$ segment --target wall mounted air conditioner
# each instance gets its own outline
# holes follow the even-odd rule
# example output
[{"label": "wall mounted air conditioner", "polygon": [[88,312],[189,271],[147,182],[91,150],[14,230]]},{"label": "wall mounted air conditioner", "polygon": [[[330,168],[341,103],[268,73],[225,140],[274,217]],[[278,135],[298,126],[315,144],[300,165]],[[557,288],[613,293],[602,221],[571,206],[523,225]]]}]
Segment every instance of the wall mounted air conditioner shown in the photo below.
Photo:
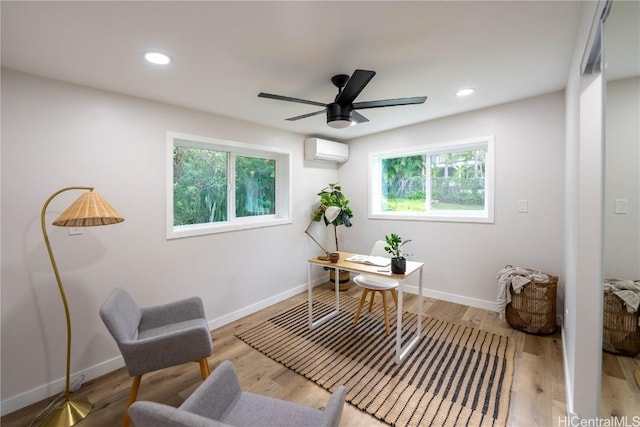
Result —
[{"label": "wall mounted air conditioner", "polygon": [[316,138],[307,138],[305,141],[305,160],[316,160],[336,162],[341,163],[347,161],[349,156],[349,148],[347,144]]}]

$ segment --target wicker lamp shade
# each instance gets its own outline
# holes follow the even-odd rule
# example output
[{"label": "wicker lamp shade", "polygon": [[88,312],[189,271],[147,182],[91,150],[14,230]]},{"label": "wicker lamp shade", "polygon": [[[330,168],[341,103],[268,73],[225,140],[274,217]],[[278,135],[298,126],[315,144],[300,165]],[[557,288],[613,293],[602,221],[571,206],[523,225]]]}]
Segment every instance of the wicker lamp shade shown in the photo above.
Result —
[{"label": "wicker lamp shade", "polygon": [[52,225],[67,227],[83,227],[116,224],[124,221],[124,218],[98,193],[94,191],[89,191],[84,193],[54,221]]}]

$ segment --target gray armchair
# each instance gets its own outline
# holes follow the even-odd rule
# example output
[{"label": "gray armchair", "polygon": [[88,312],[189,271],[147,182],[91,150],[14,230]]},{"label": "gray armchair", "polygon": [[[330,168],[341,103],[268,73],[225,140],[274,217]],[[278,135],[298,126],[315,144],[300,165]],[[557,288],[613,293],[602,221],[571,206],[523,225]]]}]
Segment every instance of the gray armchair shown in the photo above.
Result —
[{"label": "gray armchair", "polygon": [[[159,306],[139,308],[129,294],[121,288],[116,288],[109,296],[100,309],[100,316],[119,347],[130,376],[134,377],[127,407],[135,402],[143,374],[165,368],[193,361],[199,362],[203,380],[209,376],[209,366],[206,358],[212,354],[212,341],[201,298],[194,297]],[[126,409],[122,426],[126,427],[129,423],[129,418]]]},{"label": "gray armchair", "polygon": [[129,409],[129,413],[136,427],[205,427],[222,426],[253,427],[257,426],[272,427],[337,427],[341,419],[346,391],[345,386],[339,386],[333,393],[324,410],[320,410],[273,398],[242,391],[234,368],[231,362],[224,360],[179,408],[152,402],[140,401],[133,404]]}]

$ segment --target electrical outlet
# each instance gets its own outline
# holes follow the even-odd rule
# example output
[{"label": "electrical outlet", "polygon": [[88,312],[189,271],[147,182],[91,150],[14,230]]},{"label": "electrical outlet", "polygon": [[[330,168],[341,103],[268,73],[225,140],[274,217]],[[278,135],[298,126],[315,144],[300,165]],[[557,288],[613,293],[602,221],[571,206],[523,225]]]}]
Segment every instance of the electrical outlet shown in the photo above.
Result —
[{"label": "electrical outlet", "polygon": [[80,227],[70,227],[69,230],[69,235],[82,235],[83,233],[83,229]]},{"label": "electrical outlet", "polygon": [[69,386],[69,390],[70,392],[74,392],[78,391],[81,387],[83,383],[84,378],[84,374],[81,374],[72,381]]}]

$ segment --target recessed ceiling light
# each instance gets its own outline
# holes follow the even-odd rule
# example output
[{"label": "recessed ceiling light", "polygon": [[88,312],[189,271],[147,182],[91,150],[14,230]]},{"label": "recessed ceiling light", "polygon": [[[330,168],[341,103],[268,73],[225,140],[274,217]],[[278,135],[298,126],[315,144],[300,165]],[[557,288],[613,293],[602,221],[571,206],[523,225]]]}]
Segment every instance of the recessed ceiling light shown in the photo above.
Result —
[{"label": "recessed ceiling light", "polygon": [[456,94],[458,97],[462,97],[470,95],[473,93],[474,93],[475,89],[473,88],[466,88],[457,91]]},{"label": "recessed ceiling light", "polygon": [[151,63],[158,65],[165,65],[170,63],[171,59],[165,54],[157,52],[146,52],[144,56],[146,60],[150,62]]}]

